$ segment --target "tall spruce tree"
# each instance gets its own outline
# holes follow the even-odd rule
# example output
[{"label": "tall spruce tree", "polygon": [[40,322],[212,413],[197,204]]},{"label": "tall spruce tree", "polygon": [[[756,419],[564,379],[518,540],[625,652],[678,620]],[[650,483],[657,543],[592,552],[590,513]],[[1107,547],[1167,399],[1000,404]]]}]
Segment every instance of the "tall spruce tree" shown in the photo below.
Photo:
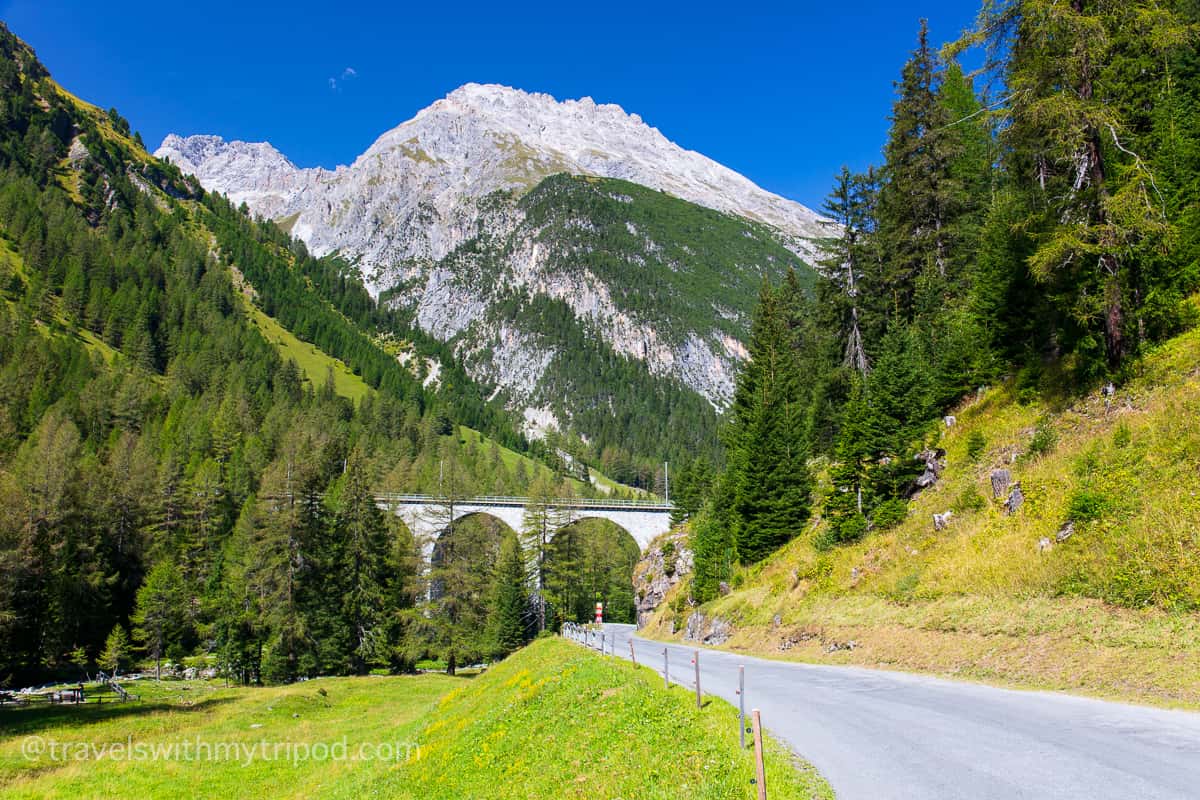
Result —
[{"label": "tall spruce tree", "polygon": [[526,640],[529,618],[528,610],[529,596],[526,585],[526,571],[524,558],[519,539],[515,534],[509,533],[504,537],[496,567],[494,592],[491,602],[491,616],[489,622],[490,636],[494,657],[503,657],[520,647]]},{"label": "tall spruce tree", "polygon": [[907,321],[913,317],[918,286],[922,280],[939,285],[948,280],[951,266],[952,200],[955,193],[948,174],[948,140],[941,134],[950,121],[946,107],[938,96],[939,57],[929,45],[927,20],[921,20],[917,46],[902,69],[901,79],[896,85],[898,97],[893,108],[890,131],[885,149],[885,180],[881,188],[879,204],[879,226],[885,252],[885,288],[891,316]]},{"label": "tall spruce tree", "polygon": [[832,314],[842,342],[841,352],[842,364],[865,377],[870,367],[864,336],[866,310],[863,291],[869,270],[875,268],[869,242],[874,226],[872,215],[872,177],[851,174],[847,166],[843,166],[823,207],[835,234],[821,242],[821,279],[818,284],[818,296],[827,315]]},{"label": "tall spruce tree", "polygon": [[382,512],[376,504],[363,454],[357,451],[348,459],[339,498],[335,526],[339,547],[340,582],[343,615],[350,634],[352,671],[364,675],[373,664],[386,663],[389,657],[391,644],[387,639],[388,629],[384,601],[388,594],[388,584],[397,571],[391,559],[393,554]]},{"label": "tall spruce tree", "polygon": [[737,518],[737,547],[739,560],[747,564],[757,562],[801,532],[809,514],[810,476],[807,465],[806,409],[800,401],[800,378],[783,309],[775,291],[764,278],[753,322],[748,359],[738,379],[732,410],[729,463],[735,485],[734,505]]},{"label": "tall spruce tree", "polygon": [[856,540],[866,533],[868,527],[867,514],[875,501],[872,495],[872,471],[876,468],[875,455],[878,450],[879,435],[874,414],[868,402],[865,379],[855,375],[849,397],[845,406],[829,472],[831,490],[825,500],[823,511],[828,531],[818,544],[837,544]]}]

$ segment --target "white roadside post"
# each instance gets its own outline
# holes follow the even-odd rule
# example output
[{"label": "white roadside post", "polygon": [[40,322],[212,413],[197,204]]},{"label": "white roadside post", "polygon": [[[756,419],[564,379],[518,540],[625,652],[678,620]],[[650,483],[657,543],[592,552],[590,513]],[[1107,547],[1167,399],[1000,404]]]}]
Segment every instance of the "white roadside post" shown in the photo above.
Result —
[{"label": "white roadside post", "polygon": [[745,749],[745,735],[746,731],[745,720],[745,686],[744,665],[739,665],[739,686],[737,692],[739,700],[739,729],[740,745],[742,749]]}]

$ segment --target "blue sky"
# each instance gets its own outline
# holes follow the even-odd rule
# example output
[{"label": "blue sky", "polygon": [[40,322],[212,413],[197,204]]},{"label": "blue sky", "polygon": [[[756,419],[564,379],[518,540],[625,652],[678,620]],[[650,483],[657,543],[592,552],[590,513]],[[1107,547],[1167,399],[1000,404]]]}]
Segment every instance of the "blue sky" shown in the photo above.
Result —
[{"label": "blue sky", "polygon": [[636,112],[674,141],[733,167],[768,189],[816,207],[843,162],[857,169],[878,161],[899,69],[915,42],[918,18],[929,17],[935,43],[952,38],[971,22],[978,6],[971,0],[745,3],[568,2],[537,4],[449,2],[260,2],[154,3],[84,0],[0,0],[0,18],[33,47],[57,79],[79,96],[105,107],[116,106],[154,149],[166,133],[212,133],[250,141],[269,140],[300,166],[347,164],[380,134],[465,82],[495,82],[565,98],[587,96]]}]

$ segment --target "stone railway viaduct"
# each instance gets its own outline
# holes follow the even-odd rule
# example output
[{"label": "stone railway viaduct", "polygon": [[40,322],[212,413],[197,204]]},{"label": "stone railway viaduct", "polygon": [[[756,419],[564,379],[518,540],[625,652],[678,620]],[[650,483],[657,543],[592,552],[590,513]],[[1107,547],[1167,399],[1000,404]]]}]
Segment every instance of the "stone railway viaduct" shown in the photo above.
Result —
[{"label": "stone railway viaduct", "polygon": [[[571,523],[591,518],[598,518],[610,521],[629,533],[643,552],[652,540],[669,529],[672,504],[654,501],[563,498],[550,502],[553,508],[571,511]],[[402,518],[415,536],[429,544],[430,556],[433,543],[447,526],[446,504],[434,497],[425,495],[385,494],[376,496],[378,506]],[[475,514],[485,514],[499,519],[519,533],[529,499],[524,497],[482,496],[463,499],[454,503],[454,521]]]}]

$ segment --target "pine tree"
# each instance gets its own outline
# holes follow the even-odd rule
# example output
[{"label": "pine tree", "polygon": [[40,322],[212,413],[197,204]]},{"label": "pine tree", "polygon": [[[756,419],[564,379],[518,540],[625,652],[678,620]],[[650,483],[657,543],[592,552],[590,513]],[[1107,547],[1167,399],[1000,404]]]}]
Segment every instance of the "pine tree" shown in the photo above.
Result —
[{"label": "pine tree", "polygon": [[911,480],[919,473],[919,464],[913,457],[922,434],[935,414],[931,393],[931,382],[928,367],[929,359],[921,340],[919,328],[897,326],[884,337],[876,367],[867,382],[871,424],[876,437],[874,459],[884,462],[874,469],[873,494],[880,501],[902,497],[910,487]]},{"label": "pine tree", "polygon": [[132,620],[135,626],[134,634],[140,640],[150,656],[155,660],[156,678],[161,678],[161,661],[169,646],[178,640],[185,622],[186,594],[183,578],[173,562],[164,560],[155,565],[150,571],[137,594],[137,604]]},{"label": "pine tree", "polygon": [[504,537],[496,567],[495,586],[491,602],[490,633],[495,657],[503,657],[520,647],[526,639],[528,594],[526,587],[526,571],[523,554],[518,537],[510,534]]},{"label": "pine tree", "polygon": [[695,459],[686,463],[676,474],[672,482],[672,504],[671,521],[673,525],[681,523],[699,512],[711,493],[714,476],[713,467],[706,456],[700,455]]},{"label": "pine tree", "polygon": [[363,455],[357,451],[348,459],[343,479],[335,522],[335,528],[340,548],[339,558],[341,578],[342,613],[351,635],[351,667],[356,674],[365,674],[373,663],[386,663],[390,655],[384,606],[389,572],[393,572],[386,525],[381,510],[376,505]]},{"label": "pine tree", "polygon": [[857,377],[853,383],[850,395],[845,407],[829,473],[831,490],[824,503],[823,515],[828,525],[828,533],[824,543],[833,544],[853,541],[861,537],[867,530],[867,514],[873,502],[871,494],[872,471],[876,464],[879,436],[875,423],[875,414],[868,402],[865,381]]},{"label": "pine tree", "polygon": [[865,377],[870,368],[863,332],[865,310],[862,305],[861,290],[871,259],[868,241],[875,223],[870,215],[870,178],[853,174],[844,166],[836,177],[834,187],[822,208],[836,227],[837,235],[821,242],[822,257],[820,261],[822,279],[817,285],[826,315],[831,315],[843,341],[842,363]]},{"label": "pine tree", "polygon": [[917,47],[903,68],[897,87],[898,98],[893,109],[888,141],[885,147],[885,181],[881,189],[879,204],[879,227],[886,253],[885,266],[886,288],[892,316],[907,321],[913,318],[918,281],[923,278],[940,286],[949,278],[953,189],[948,172],[948,140],[941,134],[950,121],[945,105],[939,100],[937,83],[940,60],[929,44],[927,20],[921,20]]},{"label": "pine tree", "polygon": [[808,452],[805,425],[806,410],[799,401],[800,381],[790,344],[790,334],[776,294],[765,278],[753,323],[748,360],[740,374],[733,403],[730,435],[730,469],[734,476],[738,558],[745,564],[755,563],[799,533],[808,517],[811,482],[807,466]]}]

